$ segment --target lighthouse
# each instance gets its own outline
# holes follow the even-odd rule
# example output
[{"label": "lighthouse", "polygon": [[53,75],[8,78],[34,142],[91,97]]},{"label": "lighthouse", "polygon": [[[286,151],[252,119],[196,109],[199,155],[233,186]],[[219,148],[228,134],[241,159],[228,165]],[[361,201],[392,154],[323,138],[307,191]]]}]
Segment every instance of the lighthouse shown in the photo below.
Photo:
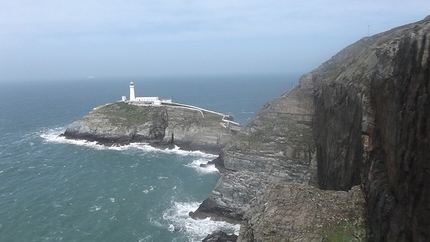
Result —
[{"label": "lighthouse", "polygon": [[[130,97],[129,101],[137,105],[153,105],[157,106],[161,105],[161,102],[167,102],[171,103],[173,101],[171,100],[165,99],[161,100],[157,97],[136,97],[134,87],[134,83],[132,82],[131,81],[129,86],[130,88]],[[122,101],[126,101],[126,97],[124,96],[122,96]]]},{"label": "lighthouse", "polygon": [[135,101],[135,97],[134,84],[133,82],[130,82],[130,101]]}]

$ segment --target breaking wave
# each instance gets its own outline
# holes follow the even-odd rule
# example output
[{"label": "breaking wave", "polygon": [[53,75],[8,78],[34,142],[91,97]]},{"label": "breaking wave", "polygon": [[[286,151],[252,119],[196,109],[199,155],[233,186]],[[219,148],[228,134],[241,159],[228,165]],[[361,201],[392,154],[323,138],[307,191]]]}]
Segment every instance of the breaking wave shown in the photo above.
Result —
[{"label": "breaking wave", "polygon": [[80,140],[68,139],[63,136],[59,136],[65,131],[65,127],[57,127],[59,128],[48,129],[40,132],[39,136],[47,142],[51,143],[55,143],[70,144],[88,147],[99,150],[116,150],[120,151],[133,149],[142,151],[146,153],[160,153],[173,154],[183,156],[189,156],[204,157],[209,159],[213,159],[217,157],[216,155],[205,153],[201,151],[190,151],[182,150],[177,146],[172,149],[161,149],[153,147],[146,143],[132,143],[128,145],[116,146],[107,146],[99,144],[93,140],[93,142],[84,140]]},{"label": "breaking wave", "polygon": [[212,164],[207,164],[210,160],[204,158],[201,158],[194,160],[190,163],[185,165],[186,166],[195,169],[198,173],[202,174],[213,173],[217,173],[218,171],[218,169]]},{"label": "breaking wave", "polygon": [[189,216],[189,212],[194,211],[198,208],[199,204],[198,202],[174,202],[171,207],[166,210],[163,215],[163,222],[160,224],[164,224],[171,233],[182,233],[184,234],[193,241],[200,241],[213,232],[217,230],[221,230],[229,234],[233,233],[238,234],[240,229],[240,225],[231,224],[223,221],[213,221],[208,218],[201,220],[197,220],[193,219]]}]

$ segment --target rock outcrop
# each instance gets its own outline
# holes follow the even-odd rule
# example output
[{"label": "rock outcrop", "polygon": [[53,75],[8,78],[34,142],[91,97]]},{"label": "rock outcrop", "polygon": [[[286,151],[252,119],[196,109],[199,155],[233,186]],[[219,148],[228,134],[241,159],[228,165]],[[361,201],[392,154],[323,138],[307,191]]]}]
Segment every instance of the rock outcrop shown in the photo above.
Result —
[{"label": "rock outcrop", "polygon": [[356,186],[348,192],[342,191],[330,191],[318,189],[312,186],[292,184],[275,184],[270,186],[265,195],[254,204],[250,210],[245,213],[245,220],[241,227],[241,232],[238,241],[246,242],[249,241],[320,241],[363,241],[365,237],[365,230],[363,217],[364,201],[360,188]]},{"label": "rock outcrop", "polygon": [[233,234],[234,235],[229,235],[224,232],[220,231],[215,231],[204,238],[202,242],[236,242],[238,236]]},{"label": "rock outcrop", "polygon": [[430,208],[430,178],[429,174],[430,162],[430,105],[429,93],[430,85],[430,35],[430,16],[422,21],[397,28],[359,41],[343,50],[314,72],[315,97],[314,135],[317,149],[318,179],[319,186],[324,189],[349,190],[353,185],[362,184],[366,200],[366,212],[370,229],[368,239],[374,241],[428,241],[430,237]]},{"label": "rock outcrop", "polygon": [[127,144],[133,142],[146,142],[157,147],[167,147],[175,145],[188,150],[201,150],[213,153],[218,153],[235,134],[235,131],[230,128],[233,124],[223,121],[223,116],[203,110],[184,107],[177,105],[163,105],[159,106],[137,105],[125,102],[114,102],[116,103],[107,104],[96,108],[83,118],[69,125],[64,133],[66,138],[94,141],[107,145],[118,145]]},{"label": "rock outcrop", "polygon": [[[290,238],[296,241],[320,241],[327,238],[331,227],[347,233],[341,237],[363,240],[363,221],[367,221],[366,241],[430,241],[430,142],[430,54],[430,16],[419,22],[403,26],[369,37],[364,38],[342,50],[318,68],[302,77],[299,84],[290,91],[264,106],[254,121],[244,128],[224,150],[216,162],[223,172],[222,177],[212,193],[192,216],[199,217],[212,216],[243,221],[239,240],[246,241],[286,241]],[[356,184],[361,186],[362,193],[358,192]],[[364,197],[365,207],[360,209]],[[356,213],[364,209],[364,214]]]},{"label": "rock outcrop", "polygon": [[191,216],[198,218],[211,216],[227,218],[237,221],[241,221],[245,212],[249,209],[253,200],[261,196],[270,184],[284,182],[302,184],[307,184],[309,179],[309,167],[314,147],[311,128],[313,109],[313,89],[312,80],[305,75],[298,85],[287,93],[265,105],[260,111],[257,117],[238,134],[234,139],[223,151],[219,158],[218,167],[224,171],[218,183],[211,194]]}]

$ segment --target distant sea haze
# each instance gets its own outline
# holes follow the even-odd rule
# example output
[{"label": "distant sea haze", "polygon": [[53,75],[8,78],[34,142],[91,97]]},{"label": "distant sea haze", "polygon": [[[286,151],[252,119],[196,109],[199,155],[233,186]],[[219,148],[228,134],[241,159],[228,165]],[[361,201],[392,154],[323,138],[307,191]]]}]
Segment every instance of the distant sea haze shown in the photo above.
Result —
[{"label": "distant sea haze", "polygon": [[202,153],[179,150],[158,150],[141,143],[120,147],[104,147],[91,142],[68,140],[58,137],[70,123],[84,116],[96,106],[120,100],[121,96],[129,94],[129,82],[133,80],[137,96],[158,96],[162,98],[171,98],[177,102],[194,105],[232,115],[238,123],[245,124],[251,120],[265,103],[282,94],[298,81],[299,75],[255,76],[172,78],[100,79],[94,78],[72,81],[50,81],[7,83],[0,83],[0,105],[1,109],[0,124],[0,217],[0,241],[200,241],[213,230],[222,229],[231,233],[238,232],[240,226],[211,220],[197,221],[189,218],[188,213],[195,210],[210,193],[220,176],[215,166],[200,167],[217,156]]}]

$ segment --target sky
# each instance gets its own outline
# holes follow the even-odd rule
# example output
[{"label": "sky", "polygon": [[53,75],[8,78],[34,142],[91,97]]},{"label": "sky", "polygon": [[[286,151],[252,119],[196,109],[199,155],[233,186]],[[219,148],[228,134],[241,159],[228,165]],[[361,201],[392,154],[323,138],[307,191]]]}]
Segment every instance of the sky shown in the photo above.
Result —
[{"label": "sky", "polygon": [[217,75],[246,75],[306,73],[316,68],[343,48],[365,36],[375,34],[405,24],[418,21],[430,14],[430,1],[412,0],[311,0],[292,1],[288,0],[181,0],[28,0],[0,0],[0,81],[27,80],[55,80],[88,78],[162,76]]}]

